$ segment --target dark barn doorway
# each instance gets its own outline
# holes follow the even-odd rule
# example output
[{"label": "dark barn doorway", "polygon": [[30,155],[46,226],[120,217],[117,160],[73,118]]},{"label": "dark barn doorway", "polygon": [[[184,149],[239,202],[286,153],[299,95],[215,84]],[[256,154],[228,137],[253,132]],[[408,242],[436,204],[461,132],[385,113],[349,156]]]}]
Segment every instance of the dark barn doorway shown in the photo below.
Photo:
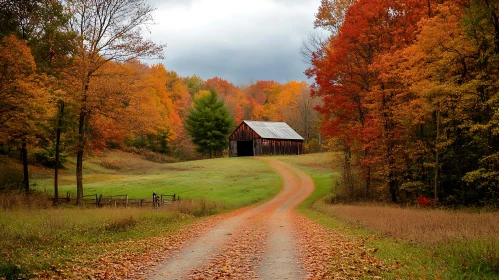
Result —
[{"label": "dark barn doorway", "polygon": [[237,155],[240,156],[254,156],[253,147],[253,141],[251,140],[249,141],[237,141]]}]

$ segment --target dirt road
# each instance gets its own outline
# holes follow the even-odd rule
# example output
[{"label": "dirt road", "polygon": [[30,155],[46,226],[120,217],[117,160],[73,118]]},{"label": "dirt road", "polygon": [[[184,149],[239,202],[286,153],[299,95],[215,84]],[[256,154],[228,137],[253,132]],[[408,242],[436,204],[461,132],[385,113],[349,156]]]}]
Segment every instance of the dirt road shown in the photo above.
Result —
[{"label": "dirt road", "polygon": [[256,158],[265,161],[282,177],[283,187],[279,194],[269,201],[257,207],[244,209],[224,215],[214,217],[203,224],[198,224],[188,235],[197,235],[182,242],[177,253],[165,252],[159,263],[147,271],[142,270],[141,276],[129,278],[154,279],[355,279],[364,278],[381,279],[380,274],[385,268],[370,252],[364,245],[297,214],[293,209],[313,192],[314,184],[310,176],[297,168],[288,164],[272,158]]},{"label": "dirt road", "polygon": [[257,207],[248,210],[220,222],[205,234],[190,242],[179,253],[175,254],[163,263],[157,266],[155,270],[148,275],[148,279],[182,279],[211,278],[220,277],[246,279],[305,279],[307,274],[298,249],[298,239],[293,220],[292,209],[311,194],[314,188],[313,182],[307,174],[290,165],[271,158],[258,158],[267,162],[283,178],[283,187],[280,193],[270,201]]}]

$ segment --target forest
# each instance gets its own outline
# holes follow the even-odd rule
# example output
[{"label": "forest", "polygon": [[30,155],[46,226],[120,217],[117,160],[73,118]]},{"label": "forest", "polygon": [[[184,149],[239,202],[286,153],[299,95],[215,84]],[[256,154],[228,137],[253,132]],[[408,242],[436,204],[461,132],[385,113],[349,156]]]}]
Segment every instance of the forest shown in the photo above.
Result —
[{"label": "forest", "polygon": [[312,97],[307,83],[294,81],[283,83],[272,81],[257,81],[237,86],[226,80],[216,77],[205,80],[197,76],[181,77],[173,70],[167,69],[161,64],[145,64],[142,59],[163,58],[166,45],[157,44],[142,36],[144,27],[153,22],[153,7],[141,0],[57,1],[34,0],[30,1],[8,1],[0,9],[0,154],[23,161],[23,180],[13,180],[8,167],[4,162],[1,188],[21,188],[30,191],[29,166],[36,164],[55,169],[55,194],[57,198],[58,171],[68,156],[77,157],[77,194],[79,201],[83,194],[83,160],[101,149],[118,149],[146,155],[158,153],[164,156],[149,156],[163,162],[196,159],[212,152],[195,145],[186,120],[197,100],[208,97],[213,91],[228,113],[223,144],[212,154],[220,156],[226,148],[228,134],[244,119],[286,121],[305,137],[310,151],[319,150],[318,115],[314,108],[320,99]]},{"label": "forest", "polygon": [[329,140],[329,148],[336,152],[343,183],[342,196],[352,199],[371,199],[404,203],[416,200],[421,204],[498,206],[499,200],[499,83],[499,6],[496,1],[478,0],[403,0],[399,1],[385,0],[323,0],[316,16],[315,28],[329,32],[326,38],[315,35],[308,37],[304,50],[312,65],[306,72],[314,81],[311,95],[322,98],[322,105],[317,109],[322,117],[321,131]]}]

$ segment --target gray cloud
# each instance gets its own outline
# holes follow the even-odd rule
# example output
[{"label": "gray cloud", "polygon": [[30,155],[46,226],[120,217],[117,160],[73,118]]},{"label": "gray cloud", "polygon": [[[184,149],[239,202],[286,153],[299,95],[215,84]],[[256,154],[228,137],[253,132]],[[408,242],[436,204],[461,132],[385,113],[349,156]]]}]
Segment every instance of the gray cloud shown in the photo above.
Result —
[{"label": "gray cloud", "polygon": [[294,60],[289,59],[293,57],[297,57],[296,53],[284,52],[261,53],[255,52],[243,52],[236,50],[219,50],[209,52],[208,56],[206,52],[195,52],[188,55],[170,58],[164,61],[165,67],[175,70],[180,76],[188,76],[194,74],[206,79],[216,76],[230,81],[238,85],[248,84],[252,81],[261,80],[273,80],[281,82],[286,82],[292,80],[307,80],[303,74],[304,66],[299,57]]},{"label": "gray cloud", "polygon": [[156,2],[156,20],[158,24],[152,27],[152,40],[159,42],[165,42],[169,45],[165,51],[166,59],[162,62],[169,70],[173,70],[182,76],[198,75],[205,79],[218,76],[237,84],[246,84],[252,80],[275,80],[281,82],[292,80],[307,80],[303,72],[308,67],[302,60],[299,50],[302,42],[313,29],[313,22],[320,0],[201,0],[182,1],[169,0]]}]

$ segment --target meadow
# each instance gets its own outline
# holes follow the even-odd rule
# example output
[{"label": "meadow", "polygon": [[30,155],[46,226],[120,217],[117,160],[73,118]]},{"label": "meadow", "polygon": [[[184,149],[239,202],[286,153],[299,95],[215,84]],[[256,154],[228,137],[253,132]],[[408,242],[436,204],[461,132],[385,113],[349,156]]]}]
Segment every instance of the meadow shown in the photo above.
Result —
[{"label": "meadow", "polygon": [[[153,192],[160,194],[176,194],[183,199],[192,200],[205,199],[222,204],[229,210],[239,208],[269,198],[279,191],[280,185],[280,178],[264,164],[252,158],[225,158],[163,164],[145,160],[137,155],[116,151],[112,151],[98,157],[87,159],[84,164],[84,187],[85,195],[96,194],[107,196],[128,194],[129,198],[150,198]],[[71,158],[65,165],[65,169],[60,177],[59,190],[60,197],[64,197],[66,193],[70,192],[72,196],[76,195],[75,161]],[[53,192],[53,184],[52,173],[45,176],[39,176],[35,182],[37,190]]]}]

